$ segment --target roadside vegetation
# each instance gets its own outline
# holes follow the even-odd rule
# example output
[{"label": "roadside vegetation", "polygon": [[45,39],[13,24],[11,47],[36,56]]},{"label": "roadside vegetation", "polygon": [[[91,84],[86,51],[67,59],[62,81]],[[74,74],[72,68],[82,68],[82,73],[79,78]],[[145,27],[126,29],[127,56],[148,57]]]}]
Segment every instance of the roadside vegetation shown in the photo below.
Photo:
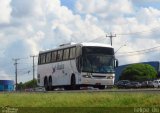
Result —
[{"label": "roadside vegetation", "polygon": [[120,80],[124,80],[137,81],[141,81],[152,80],[157,78],[157,73],[155,69],[151,66],[147,64],[134,64],[127,66],[122,72],[121,77],[120,75]]},{"label": "roadside vegetation", "polygon": [[31,80],[24,83],[20,82],[17,86],[17,90],[22,91],[23,91],[28,88],[32,88],[37,87],[37,80],[35,79],[33,80]]},{"label": "roadside vegetation", "polygon": [[159,99],[160,94],[153,94],[149,93],[145,94],[146,93],[115,93],[111,92],[105,93],[107,92],[94,92],[86,93],[88,92],[77,93],[73,92],[75,93],[0,93],[0,105],[3,106],[22,107],[146,107],[159,106],[160,104],[160,97]]},{"label": "roadside vegetation", "polygon": [[157,108],[159,111],[160,103],[160,97],[159,99],[160,94],[156,93],[155,94],[147,93],[140,93],[136,92],[134,93],[116,92],[84,92],[86,91],[79,93],[73,92],[75,93],[64,92],[54,93],[56,92],[50,93],[0,93],[0,106],[1,106],[0,110],[8,109],[4,106],[18,110],[19,111],[15,113],[133,113],[141,111],[141,112],[145,111],[150,112],[153,108]]}]

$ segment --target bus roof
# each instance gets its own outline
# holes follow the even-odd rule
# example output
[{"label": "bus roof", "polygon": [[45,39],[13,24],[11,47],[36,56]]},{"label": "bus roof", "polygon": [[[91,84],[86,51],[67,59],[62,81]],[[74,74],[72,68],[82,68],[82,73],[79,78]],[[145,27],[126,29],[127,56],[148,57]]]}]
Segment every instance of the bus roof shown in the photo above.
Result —
[{"label": "bus roof", "polygon": [[111,48],[113,47],[107,44],[97,43],[85,42],[84,43],[80,43],[80,45],[84,46],[88,46],[101,47],[107,47]]},{"label": "bus roof", "polygon": [[46,50],[40,51],[40,53],[50,52],[50,51],[62,49],[76,46],[86,46],[90,47],[88,46],[93,47],[107,47],[112,48],[112,46],[107,44],[98,43],[88,42],[84,42],[82,43],[71,43],[63,44],[54,49]]}]

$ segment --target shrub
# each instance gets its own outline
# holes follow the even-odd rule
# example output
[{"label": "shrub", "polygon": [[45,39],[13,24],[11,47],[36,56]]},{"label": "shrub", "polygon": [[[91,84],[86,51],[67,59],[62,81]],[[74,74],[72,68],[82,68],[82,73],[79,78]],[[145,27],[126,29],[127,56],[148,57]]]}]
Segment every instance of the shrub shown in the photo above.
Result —
[{"label": "shrub", "polygon": [[155,69],[150,65],[146,64],[134,64],[127,66],[122,72],[121,77],[120,75],[120,80],[127,80],[136,81],[140,81],[149,80],[157,78],[157,73]]}]

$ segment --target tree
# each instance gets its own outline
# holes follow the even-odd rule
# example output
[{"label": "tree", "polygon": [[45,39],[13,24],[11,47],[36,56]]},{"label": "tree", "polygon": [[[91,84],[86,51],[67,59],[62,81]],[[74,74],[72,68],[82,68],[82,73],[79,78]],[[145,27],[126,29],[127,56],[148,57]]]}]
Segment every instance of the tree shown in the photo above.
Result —
[{"label": "tree", "polygon": [[37,80],[35,78],[34,80],[30,80],[30,81],[24,83],[24,87],[27,88],[33,88],[37,86]]},{"label": "tree", "polygon": [[17,83],[17,90],[23,91],[22,90],[24,89],[24,85],[21,81],[18,85]]},{"label": "tree", "polygon": [[127,80],[136,81],[140,81],[149,80],[157,78],[157,73],[155,69],[150,65],[146,64],[133,64],[131,65],[130,65],[123,70],[121,76],[120,75],[120,80]]},{"label": "tree", "polygon": [[27,88],[32,88],[37,87],[37,80],[35,79],[33,80],[31,80],[24,83],[20,82],[17,86],[17,89],[21,91],[22,91]]}]

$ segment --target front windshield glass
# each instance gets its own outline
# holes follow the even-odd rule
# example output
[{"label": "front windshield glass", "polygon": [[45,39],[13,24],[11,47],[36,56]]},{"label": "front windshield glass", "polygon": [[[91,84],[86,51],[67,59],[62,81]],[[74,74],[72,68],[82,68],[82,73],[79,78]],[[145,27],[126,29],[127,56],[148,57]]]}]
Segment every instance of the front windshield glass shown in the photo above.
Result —
[{"label": "front windshield glass", "polygon": [[83,67],[82,71],[84,72],[99,73],[113,73],[114,71],[114,60],[113,55],[106,55],[100,54],[102,55],[98,54],[87,54],[89,55],[85,55],[83,58]]}]

